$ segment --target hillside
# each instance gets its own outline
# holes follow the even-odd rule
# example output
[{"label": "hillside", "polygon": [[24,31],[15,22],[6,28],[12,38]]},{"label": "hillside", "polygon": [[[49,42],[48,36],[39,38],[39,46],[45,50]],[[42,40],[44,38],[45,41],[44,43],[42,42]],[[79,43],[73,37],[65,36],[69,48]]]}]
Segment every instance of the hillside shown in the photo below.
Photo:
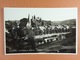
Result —
[{"label": "hillside", "polygon": [[65,24],[71,25],[72,24],[76,24],[76,19],[68,19],[70,20],[58,21],[54,21],[53,20],[52,25],[64,24],[67,25]]}]

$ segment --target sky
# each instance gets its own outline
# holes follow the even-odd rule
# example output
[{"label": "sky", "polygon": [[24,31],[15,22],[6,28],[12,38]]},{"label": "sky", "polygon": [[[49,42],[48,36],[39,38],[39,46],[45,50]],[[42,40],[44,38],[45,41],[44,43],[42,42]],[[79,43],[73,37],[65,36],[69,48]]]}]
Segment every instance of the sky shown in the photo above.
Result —
[{"label": "sky", "polygon": [[19,20],[23,18],[28,18],[28,15],[30,15],[30,18],[35,15],[36,17],[40,17],[43,19],[41,20],[54,21],[61,21],[69,19],[77,19],[78,11],[78,9],[76,7],[72,8],[13,8],[5,7],[4,10],[4,20]]}]

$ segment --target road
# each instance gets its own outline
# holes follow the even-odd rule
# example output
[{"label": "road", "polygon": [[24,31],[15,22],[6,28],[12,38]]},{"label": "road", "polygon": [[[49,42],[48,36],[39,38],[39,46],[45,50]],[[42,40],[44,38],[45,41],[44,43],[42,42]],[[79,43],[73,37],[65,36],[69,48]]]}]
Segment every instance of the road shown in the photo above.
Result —
[{"label": "road", "polygon": [[50,37],[50,36],[62,34],[67,34],[71,32],[64,32],[62,33],[54,33],[50,34],[40,35],[35,36],[35,39],[46,37]]}]

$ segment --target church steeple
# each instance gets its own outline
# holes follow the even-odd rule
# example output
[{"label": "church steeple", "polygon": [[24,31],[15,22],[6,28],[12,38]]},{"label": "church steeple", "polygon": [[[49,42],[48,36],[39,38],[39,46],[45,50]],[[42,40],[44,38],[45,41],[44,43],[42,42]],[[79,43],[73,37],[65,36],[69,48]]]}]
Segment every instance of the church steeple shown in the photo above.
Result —
[{"label": "church steeple", "polygon": [[34,14],[34,19],[35,21],[36,17]]},{"label": "church steeple", "polygon": [[30,27],[31,27],[31,23],[30,14],[28,14],[28,21],[27,25]]},{"label": "church steeple", "polygon": [[28,23],[30,19],[30,14],[28,14]]}]

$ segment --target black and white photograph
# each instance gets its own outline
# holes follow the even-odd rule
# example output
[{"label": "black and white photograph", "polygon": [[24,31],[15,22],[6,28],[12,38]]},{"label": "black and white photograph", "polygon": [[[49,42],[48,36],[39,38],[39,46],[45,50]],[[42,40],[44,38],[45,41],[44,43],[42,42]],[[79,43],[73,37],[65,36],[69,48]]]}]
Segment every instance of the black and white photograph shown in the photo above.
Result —
[{"label": "black and white photograph", "polygon": [[41,54],[39,53],[44,54],[76,54],[77,52],[77,47],[78,39],[77,40],[78,33],[77,35],[78,31],[78,12],[76,7],[68,8],[15,8],[5,7],[4,10],[4,53],[7,54]]}]

